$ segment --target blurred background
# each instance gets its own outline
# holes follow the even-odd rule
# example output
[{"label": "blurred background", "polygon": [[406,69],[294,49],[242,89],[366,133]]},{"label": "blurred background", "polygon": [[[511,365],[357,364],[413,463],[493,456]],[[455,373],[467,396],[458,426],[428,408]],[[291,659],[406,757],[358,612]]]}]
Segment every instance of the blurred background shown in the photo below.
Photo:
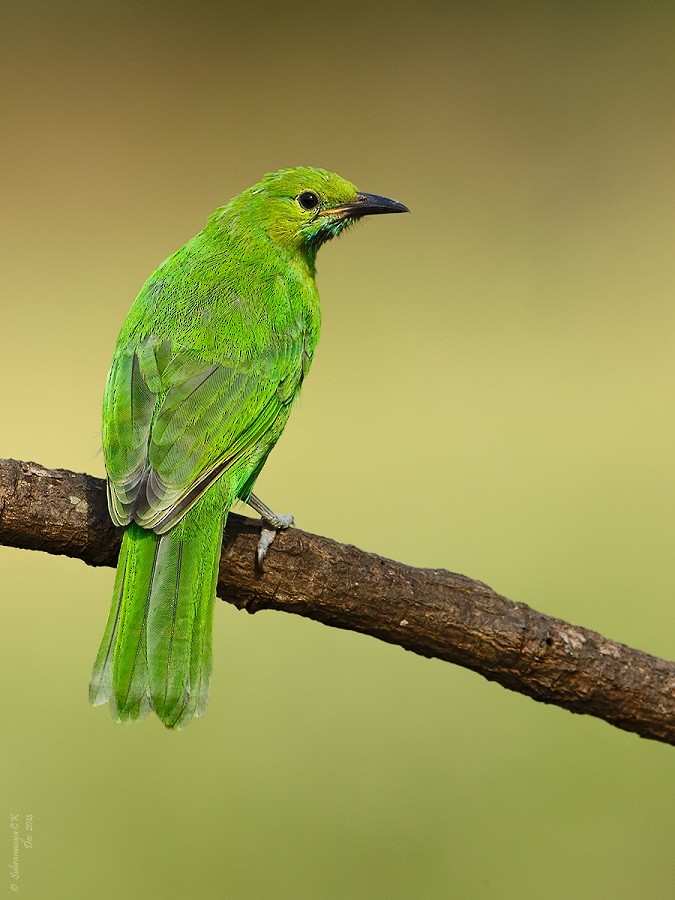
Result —
[{"label": "blurred background", "polygon": [[[675,650],[674,389],[675,7],[657,3],[345,3],[3,3],[0,26],[2,128],[0,454],[101,475],[99,404],[117,332],[140,285],[162,259],[200,229],[210,211],[275,168],[308,163],[336,170],[364,189],[408,203],[413,215],[369,220],[320,252],[318,276],[324,311],[323,337],[303,395],[257,486],[274,509],[294,512],[298,526],[418,566],[444,567],[481,579],[507,596],[650,652],[671,658]],[[34,814],[34,848],[20,853],[20,891],[34,897],[410,898],[673,897],[675,762],[672,749],[517,695],[461,669],[281,613],[246,614],[220,602],[216,609],[212,698],[207,715],[179,734],[167,733],[155,718],[124,728],[86,704],[87,681],[107,613],[114,572],[36,553],[0,548],[0,589],[4,621],[0,661],[8,702],[1,762],[5,813]],[[4,859],[11,862],[11,831],[5,827]]]}]

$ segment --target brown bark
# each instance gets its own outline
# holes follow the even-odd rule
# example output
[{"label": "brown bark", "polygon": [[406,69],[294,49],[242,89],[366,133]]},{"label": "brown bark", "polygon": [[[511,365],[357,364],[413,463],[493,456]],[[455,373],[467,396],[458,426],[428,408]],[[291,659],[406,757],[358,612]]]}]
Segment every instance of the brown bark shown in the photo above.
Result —
[{"label": "brown bark", "polygon": [[[229,518],[220,566],[218,594],[249,613],[261,609],[276,609],[303,615],[332,626],[365,633],[423,655],[450,661],[474,670],[508,688],[577,713],[593,715],[641,736],[675,744],[675,664],[609,640],[594,632],[539,613],[524,604],[505,599],[483,583],[443,570],[417,569],[294,528],[278,536],[267,556],[264,573],[255,570],[254,555],[259,529],[256,522],[234,514]],[[64,470],[49,470],[30,462],[0,460],[0,544],[80,558],[88,564],[115,566],[121,535],[107,517],[105,481]]]}]

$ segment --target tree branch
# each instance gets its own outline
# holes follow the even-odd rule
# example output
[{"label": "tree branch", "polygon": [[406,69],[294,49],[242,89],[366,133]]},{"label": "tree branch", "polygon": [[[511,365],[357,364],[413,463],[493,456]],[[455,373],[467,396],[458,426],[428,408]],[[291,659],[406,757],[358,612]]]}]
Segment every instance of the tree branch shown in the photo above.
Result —
[{"label": "tree branch", "polygon": [[[510,689],[575,712],[589,714],[644,737],[675,744],[675,664],[604,638],[597,633],[542,614],[521,603],[509,601],[482,583],[448,571],[413,568],[294,528],[280,535],[267,556],[264,575],[256,571],[253,557],[260,528],[255,521],[233,514],[229,517],[220,566],[218,595],[251,613],[259,609],[277,609],[305,616],[329,625],[364,633],[425,656],[438,658],[470,668]],[[49,470],[31,462],[0,460],[0,544],[79,558],[91,565],[115,566],[122,534],[108,518],[104,480],[63,470]]]}]

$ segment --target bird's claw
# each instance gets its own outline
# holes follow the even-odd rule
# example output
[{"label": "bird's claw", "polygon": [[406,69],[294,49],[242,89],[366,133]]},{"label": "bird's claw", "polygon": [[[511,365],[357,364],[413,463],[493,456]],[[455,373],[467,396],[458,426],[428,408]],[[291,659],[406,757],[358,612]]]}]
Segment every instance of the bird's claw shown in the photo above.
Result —
[{"label": "bird's claw", "polygon": [[294,523],[294,519],[292,515],[283,515],[275,514],[267,518],[261,518],[262,529],[257,548],[256,555],[258,567],[262,571],[265,569],[263,564],[267,551],[273,542],[278,532],[287,529]]}]

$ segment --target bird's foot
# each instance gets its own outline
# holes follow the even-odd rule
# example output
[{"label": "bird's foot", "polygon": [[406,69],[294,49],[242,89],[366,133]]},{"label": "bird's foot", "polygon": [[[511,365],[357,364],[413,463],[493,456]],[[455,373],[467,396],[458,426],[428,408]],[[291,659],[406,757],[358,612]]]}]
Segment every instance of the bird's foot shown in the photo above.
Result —
[{"label": "bird's foot", "polygon": [[261,521],[263,526],[257,547],[256,556],[258,565],[261,570],[264,570],[263,562],[268,549],[271,545],[279,531],[287,529],[293,524],[294,520],[292,515],[275,515],[274,521],[269,522],[262,518]]},{"label": "bird's foot", "polygon": [[255,495],[251,494],[247,503],[260,514],[262,527],[261,533],[256,552],[257,564],[261,571],[265,568],[263,564],[267,551],[273,542],[278,532],[289,528],[294,522],[294,516],[277,514]]}]

